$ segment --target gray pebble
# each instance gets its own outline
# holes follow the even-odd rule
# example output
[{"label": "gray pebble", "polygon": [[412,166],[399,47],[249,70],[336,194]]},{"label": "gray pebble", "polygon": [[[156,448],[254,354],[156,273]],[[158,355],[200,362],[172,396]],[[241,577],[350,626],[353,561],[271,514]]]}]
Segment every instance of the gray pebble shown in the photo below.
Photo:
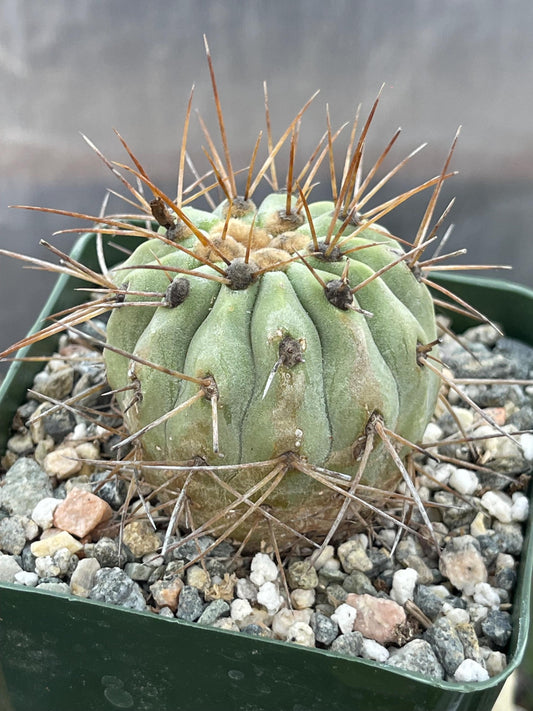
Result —
[{"label": "gray pebble", "polygon": [[469,526],[476,516],[478,512],[474,504],[476,500],[472,497],[466,497],[460,498],[446,491],[437,491],[434,496],[435,502],[443,505],[441,513],[443,523],[451,530]]},{"label": "gray pebble", "polygon": [[208,605],[203,611],[197,621],[200,624],[211,625],[220,618],[229,616],[230,610],[230,605],[225,600],[217,599],[208,604]]},{"label": "gray pebble", "polygon": [[425,585],[418,585],[415,590],[414,598],[414,602],[427,617],[432,620],[435,620],[440,613],[444,602],[443,599],[434,593]]},{"label": "gray pebble", "polygon": [[420,639],[414,639],[389,657],[388,665],[397,668],[419,673],[423,675],[438,679],[444,679],[444,670],[437,658],[431,646],[426,640]]},{"label": "gray pebble", "polygon": [[495,574],[495,582],[497,587],[502,589],[510,593],[514,588],[516,583],[517,577],[515,570],[508,568],[502,568],[497,570]]},{"label": "gray pebble", "polygon": [[298,588],[306,590],[317,588],[318,583],[318,577],[316,569],[310,565],[308,561],[294,561],[289,564],[287,575],[287,581],[290,588],[294,589]]},{"label": "gray pebble", "polygon": [[109,478],[109,472],[101,472],[91,475],[90,479],[92,486],[92,491],[109,504],[113,509],[118,510],[124,503],[126,499],[128,488],[127,482],[117,476],[113,476]]},{"label": "gray pebble", "polygon": [[504,544],[501,536],[496,533],[491,534],[484,534],[476,538],[480,546],[481,553],[487,567],[490,567],[497,557],[500,552],[502,552]]},{"label": "gray pebble", "polygon": [[62,581],[58,580],[59,581],[43,581],[39,583],[36,587],[36,589],[43,590],[50,592],[62,594],[70,594],[70,589],[68,584]]},{"label": "gray pebble", "polygon": [[339,634],[339,628],[337,623],[329,617],[319,612],[316,612],[311,615],[310,625],[315,635],[316,642],[329,646],[336,639]]},{"label": "gray pebble", "polygon": [[240,629],[240,632],[248,635],[266,638],[271,638],[273,635],[272,631],[266,627],[256,624],[249,624]]},{"label": "gray pebble", "polygon": [[518,523],[502,523],[498,521],[494,521],[494,530],[501,536],[501,546],[500,551],[506,553],[517,556],[521,555],[524,544],[524,538],[522,530],[522,526]]},{"label": "gray pebble", "polygon": [[133,580],[140,582],[144,582],[148,581],[153,572],[153,568],[151,566],[144,564],[135,562],[131,562],[124,565],[124,570],[129,577]]},{"label": "gray pebble", "polygon": [[205,605],[197,588],[186,585],[181,591],[179,597],[176,615],[177,618],[193,622],[199,619],[204,609]]},{"label": "gray pebble", "polygon": [[15,577],[18,573],[23,572],[22,569],[13,555],[0,555],[0,582],[11,583],[15,582]]},{"label": "gray pebble", "polygon": [[512,630],[512,622],[511,615],[507,612],[496,610],[490,610],[485,619],[481,623],[481,628],[483,633],[499,648],[504,648],[511,636]]},{"label": "gray pebble", "polygon": [[117,541],[107,537],[103,537],[94,544],[93,555],[99,562],[102,568],[113,568],[118,567],[120,563],[120,559]]},{"label": "gray pebble", "polygon": [[30,517],[33,509],[40,500],[52,495],[52,487],[48,476],[40,466],[33,459],[25,458],[20,458],[8,470],[5,477],[4,484],[0,489],[0,506],[4,507],[10,514],[18,514]]},{"label": "gray pebble", "polygon": [[454,627],[447,618],[440,618],[433,625],[424,632],[423,638],[430,643],[439,661],[447,674],[452,675],[464,659],[464,651],[462,642]]},{"label": "gray pebble", "polygon": [[97,571],[95,575],[95,582],[89,593],[89,598],[131,609],[142,611],[146,609],[146,603],[140,587],[137,583],[130,579],[124,571],[117,567],[111,568],[103,568]]},{"label": "gray pebble", "polygon": [[68,396],[72,391],[74,376],[74,369],[67,365],[51,373],[46,370],[40,372],[35,376],[32,389],[46,396],[57,400],[61,400]]},{"label": "gray pebble", "polygon": [[33,540],[37,535],[39,531],[37,525],[26,516],[14,515],[15,516],[3,518],[0,522],[0,550],[4,551],[5,553],[19,555],[22,551],[28,540]]},{"label": "gray pebble", "polygon": [[58,409],[52,411],[49,415],[45,415],[42,419],[42,423],[45,434],[51,437],[57,445],[68,435],[71,433],[76,423],[74,416],[71,413],[64,409]]},{"label": "gray pebble", "polygon": [[362,655],[363,647],[363,635],[357,631],[352,631],[337,637],[332,643],[330,649],[334,652],[348,656],[355,657]]},{"label": "gray pebble", "polygon": [[344,581],[342,582],[342,586],[345,591],[349,593],[377,595],[377,591],[372,584],[370,578],[360,571],[354,571],[345,577]]},{"label": "gray pebble", "polygon": [[20,556],[21,561],[21,565],[24,571],[29,572],[33,572],[35,569],[35,562],[36,558],[31,551],[31,547],[28,543],[24,548]]}]

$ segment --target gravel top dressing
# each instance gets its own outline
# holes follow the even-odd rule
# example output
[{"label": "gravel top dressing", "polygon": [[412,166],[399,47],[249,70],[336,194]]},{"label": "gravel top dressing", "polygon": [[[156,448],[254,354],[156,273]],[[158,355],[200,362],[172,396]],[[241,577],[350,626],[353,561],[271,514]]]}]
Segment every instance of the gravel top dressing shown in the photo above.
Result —
[{"label": "gravel top dressing", "polygon": [[[497,334],[486,325],[469,329],[458,342],[444,336],[439,355],[462,390],[509,436],[489,424],[451,389],[447,394],[451,407],[440,406],[424,437],[424,447],[437,456],[418,456],[416,486],[427,511],[438,546],[424,528],[417,506],[406,508],[403,527],[377,517],[365,533],[346,535],[328,545],[310,565],[311,548],[282,554],[266,541],[260,553],[247,554],[244,547],[227,539],[201,556],[216,540],[207,535],[179,544],[189,531],[180,531],[172,520],[172,505],[159,505],[156,493],[135,474],[123,473],[113,464],[121,423],[117,409],[111,409],[101,353],[78,337],[62,337],[59,352],[36,377],[26,402],[19,407],[2,464],[5,471],[0,480],[0,581],[87,598],[177,619],[373,660],[440,679],[465,682],[482,681],[500,673],[506,667],[506,648],[511,636],[513,595],[529,502],[525,494],[533,459],[533,385],[523,383],[533,377],[533,348]],[[468,382],[484,378],[486,384]]]}]

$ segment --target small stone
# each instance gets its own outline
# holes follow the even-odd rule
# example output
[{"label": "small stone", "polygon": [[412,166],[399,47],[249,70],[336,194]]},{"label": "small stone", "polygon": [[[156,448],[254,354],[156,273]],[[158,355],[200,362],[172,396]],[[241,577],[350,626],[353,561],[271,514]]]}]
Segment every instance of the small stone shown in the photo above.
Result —
[{"label": "small stone", "polygon": [[0,555],[0,582],[9,583],[15,583],[15,576],[23,571],[20,566],[12,555]]},{"label": "small stone", "polygon": [[509,523],[502,523],[497,520],[494,524],[494,529],[498,535],[499,545],[500,543],[499,552],[508,553],[517,557],[521,555],[524,544],[524,537],[521,524],[515,522]]},{"label": "small stone", "polygon": [[336,622],[340,630],[343,635],[354,630],[354,624],[357,614],[357,612],[355,608],[349,604],[343,603],[336,608],[335,612],[331,615],[331,619]]},{"label": "small stone", "polygon": [[434,625],[426,630],[423,635],[424,639],[430,643],[437,657],[447,674],[452,675],[464,659],[464,651],[462,643],[454,627],[447,618],[441,618],[434,623]]},{"label": "small stone", "polygon": [[516,572],[510,568],[502,568],[497,570],[495,574],[495,582],[498,587],[510,593],[514,588],[516,584],[517,576]]},{"label": "small stone", "polygon": [[442,574],[448,578],[454,587],[469,595],[477,582],[487,582],[487,570],[480,552],[478,541],[471,536],[461,536],[450,540],[440,557],[439,567]]},{"label": "small stone", "polygon": [[7,510],[11,514],[18,514],[30,517],[34,508],[41,499],[52,495],[52,487],[48,476],[34,460],[22,457],[15,462],[6,473],[3,485],[0,489],[0,506]]},{"label": "small stone", "polygon": [[361,542],[360,539],[354,539],[345,542],[338,547],[337,553],[343,568],[346,573],[351,573],[357,570],[361,572],[366,573],[373,569],[373,564]]},{"label": "small stone", "polygon": [[315,647],[315,638],[314,633],[310,625],[303,622],[296,622],[289,628],[287,636],[287,641],[301,646],[310,647]]},{"label": "small stone", "polygon": [[525,457],[527,461],[533,461],[533,433],[525,433],[519,436],[519,440]]},{"label": "small stone", "polygon": [[[124,503],[127,495],[128,485],[126,481],[116,475],[110,476],[109,472],[101,472],[99,473],[93,473],[90,478],[92,486],[92,491],[109,504],[114,510],[118,510]],[[78,446],[77,451],[80,454]]]},{"label": "small stone", "polygon": [[145,582],[149,580],[152,573],[154,569],[150,566],[142,563],[131,562],[124,565],[124,570],[129,577],[133,580],[140,582]]},{"label": "small stone", "polygon": [[455,671],[453,675],[455,680],[459,682],[479,682],[489,680],[489,674],[485,668],[480,663],[470,659],[464,659]]},{"label": "small stone", "polygon": [[493,516],[499,521],[503,523],[510,523],[512,520],[512,501],[510,497],[501,491],[487,491],[481,498],[481,503],[491,516]]},{"label": "small stone", "polygon": [[336,583],[343,584],[343,582],[348,575],[341,569],[341,565],[339,560],[335,558],[330,558],[321,568],[318,572],[319,583],[322,582],[327,585],[330,583]]},{"label": "small stone", "polygon": [[235,599],[230,606],[230,616],[234,621],[238,623],[248,617],[252,612],[252,607],[248,600],[242,599]]},{"label": "small stone", "polygon": [[66,531],[61,531],[43,539],[33,542],[30,547],[31,552],[35,557],[51,556],[57,551],[62,548],[67,548],[72,553],[76,553],[83,549],[83,545]]},{"label": "small stone", "polygon": [[257,602],[257,588],[249,579],[245,578],[239,578],[236,583],[235,591],[238,598],[248,600],[252,602]]},{"label": "small stone", "polygon": [[239,632],[239,628],[234,621],[227,617],[223,617],[214,621],[211,626],[215,628],[224,630],[228,631]]},{"label": "small stone", "polygon": [[69,395],[72,390],[74,378],[74,371],[72,367],[63,361],[60,361],[61,367],[54,369],[53,365],[45,370],[40,372],[35,376],[32,389],[41,394],[56,400],[61,400]]},{"label": "small stone", "polygon": [[352,657],[357,657],[362,655],[363,649],[363,635],[357,631],[352,631],[347,633],[342,634],[333,641],[330,648],[332,652]]},{"label": "small stone", "polygon": [[316,588],[318,584],[318,575],[316,569],[306,561],[292,561],[289,565],[287,573],[287,579],[290,589],[300,588],[306,590],[308,590]]},{"label": "small stone", "polygon": [[334,558],[335,554],[335,548],[331,545],[326,545],[320,554],[314,562],[314,566],[317,571],[321,569],[328,561]]},{"label": "small stone", "polygon": [[28,541],[35,539],[39,531],[37,526],[32,520],[25,516],[18,515],[14,515],[0,520],[0,549],[6,553],[11,554],[19,555]]},{"label": "small stone", "polygon": [[75,448],[71,447],[61,447],[51,452],[45,457],[44,464],[44,468],[49,476],[54,476],[60,481],[68,479],[78,473],[82,467],[82,463],[79,458]]},{"label": "small stone", "polygon": [[95,575],[95,582],[89,593],[89,598],[110,604],[117,605],[130,609],[142,611],[146,610],[146,604],[141,589],[138,584],[131,580],[121,568],[103,568],[97,571]]},{"label": "small stone", "polygon": [[100,564],[101,568],[110,568],[119,567],[121,560],[119,553],[117,541],[107,537],[103,537],[94,544],[93,554]]},{"label": "small stone", "polygon": [[[178,608],[178,600],[181,599],[181,594],[184,589],[183,581],[177,576],[170,578],[157,581],[150,586],[150,591],[157,606],[170,608],[174,613]],[[198,591],[194,588],[189,588],[192,590]]]},{"label": "small stone", "polygon": [[86,558],[79,561],[70,579],[70,592],[78,597],[88,598],[91,590],[95,582],[95,577],[98,570],[100,570],[100,563],[94,558]]},{"label": "small stone", "polygon": [[391,599],[401,605],[405,605],[406,602],[413,599],[415,587],[418,579],[418,575],[417,571],[411,568],[399,569],[394,573],[391,594],[390,592]]},{"label": "small stone", "polygon": [[279,639],[287,639],[291,626],[297,622],[302,622],[309,625],[311,618],[311,612],[308,610],[290,610],[286,608],[283,608],[274,615],[272,619],[272,630],[275,636]]},{"label": "small stone", "polygon": [[364,658],[369,659],[383,663],[387,661],[390,655],[386,647],[385,647],[374,640],[364,638],[363,641],[363,645],[361,655]]},{"label": "small stone", "polygon": [[422,445],[440,441],[443,437],[443,431],[440,426],[433,422],[430,422],[426,427],[422,439]]},{"label": "small stone", "polygon": [[278,576],[278,569],[276,563],[267,555],[263,553],[256,553],[251,562],[251,567],[250,580],[258,587],[267,582],[272,582],[276,580]]},{"label": "small stone", "polygon": [[357,614],[354,625],[354,630],[361,632],[363,636],[372,639],[382,644],[394,643],[398,637],[398,630],[406,623],[406,615],[404,609],[394,601],[387,599],[374,597],[370,595],[361,595],[349,594],[346,599],[346,603],[352,606],[357,610]]},{"label": "small stone", "polygon": [[459,468],[454,470],[449,480],[449,485],[459,493],[463,495],[470,495],[475,492],[479,485],[479,480],[475,473],[469,469]]},{"label": "small stone", "polygon": [[482,658],[478,638],[474,626],[469,622],[466,622],[455,625],[455,629],[460,639],[463,646],[464,656],[477,662],[481,662]]},{"label": "small stone", "polygon": [[313,606],[315,601],[315,589],[308,589],[296,588],[290,593],[291,603],[295,609],[302,609],[309,608]]},{"label": "small stone", "polygon": [[199,565],[194,565],[187,569],[186,574],[186,579],[187,585],[194,587],[200,590],[205,590],[210,585],[211,581],[210,574]]},{"label": "small stone", "polygon": [[421,611],[431,620],[435,620],[440,613],[443,605],[443,598],[437,595],[429,588],[425,585],[418,585],[415,590],[414,601]]},{"label": "small stone", "polygon": [[209,625],[213,625],[215,621],[228,616],[230,611],[230,605],[226,601],[219,599],[211,602],[204,610],[197,621],[198,624]]},{"label": "small stone", "polygon": [[473,520],[470,525],[470,534],[474,537],[478,538],[478,537],[483,535],[487,535],[489,528],[491,520],[489,515],[483,512],[478,512]]},{"label": "small stone", "polygon": [[310,624],[314,632],[316,642],[324,645],[328,647],[339,634],[339,628],[337,623],[329,617],[319,612],[315,612],[311,616]]},{"label": "small stone", "polygon": [[161,544],[160,538],[153,528],[148,520],[139,520],[128,524],[124,527],[123,540],[124,543],[136,558],[141,558],[146,554],[156,551]]},{"label": "small stone", "polygon": [[83,538],[95,529],[99,524],[110,519],[113,514],[111,507],[98,496],[74,487],[54,511],[54,525],[58,528]]},{"label": "small stone", "polygon": [[37,503],[32,512],[31,515],[32,520],[43,530],[50,529],[53,525],[53,519],[54,513],[57,507],[61,502],[61,499],[50,497],[46,497]]},{"label": "small stone", "polygon": [[446,602],[443,606],[443,611],[447,620],[455,627],[460,624],[467,623],[471,620],[470,619],[468,611],[460,607],[455,607]]},{"label": "small stone", "polygon": [[205,607],[204,603],[197,588],[190,586],[184,586],[180,594],[177,609],[176,616],[177,618],[193,622],[197,620],[201,615]]},{"label": "small stone", "polygon": [[473,600],[477,603],[489,608],[498,609],[501,602],[499,595],[493,587],[487,583],[479,583],[474,586]]},{"label": "small stone", "polygon": [[418,673],[424,676],[439,679],[444,679],[444,670],[437,658],[431,646],[426,640],[415,638],[389,657],[388,664],[390,666]]},{"label": "small stone", "polygon": [[485,666],[488,673],[490,677],[494,677],[504,671],[507,665],[507,659],[505,654],[501,652],[490,650],[485,659]]},{"label": "small stone", "polygon": [[33,572],[22,571],[15,574],[14,578],[14,582],[21,585],[28,587],[34,587],[38,584],[39,578],[37,574]]},{"label": "small stone", "polygon": [[19,457],[28,455],[32,453],[34,449],[34,444],[30,434],[27,430],[26,432],[18,433],[9,438],[7,444],[8,449],[18,455]]},{"label": "small stone", "polygon": [[345,577],[345,578],[342,582],[343,589],[348,593],[365,594],[376,595],[377,593],[369,577],[360,571],[354,571]]},{"label": "small stone", "polygon": [[529,514],[529,499],[523,494],[519,492],[515,492],[512,496],[511,517],[512,521],[523,522],[527,521]]},{"label": "small stone", "polygon": [[273,582],[267,581],[259,587],[257,595],[257,602],[262,605],[272,614],[278,611],[283,603],[283,599],[278,590],[277,585]]},{"label": "small stone", "polygon": [[504,648],[511,636],[512,632],[512,622],[511,615],[507,612],[496,610],[490,610],[485,619],[481,624],[481,628],[484,634],[499,648]]}]

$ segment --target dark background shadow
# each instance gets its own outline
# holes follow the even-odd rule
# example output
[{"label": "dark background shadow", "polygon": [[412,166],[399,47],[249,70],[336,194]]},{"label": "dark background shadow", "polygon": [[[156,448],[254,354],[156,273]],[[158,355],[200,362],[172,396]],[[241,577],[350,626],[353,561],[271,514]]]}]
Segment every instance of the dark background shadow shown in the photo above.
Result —
[{"label": "dark background shadow", "polygon": [[[531,128],[531,100],[533,7],[531,0],[403,1],[245,0],[151,1],[50,0],[46,3],[0,0],[0,207],[1,247],[48,258],[38,240],[75,223],[70,219],[6,208],[8,204],[33,204],[97,213],[107,187],[120,187],[78,135],[85,132],[109,157],[122,160],[124,155],[111,127],[116,127],[139,155],[156,182],[173,191],[177,167],[178,141],[191,84],[196,81],[195,103],[215,135],[216,122],[201,34],[209,36],[235,165],[246,166],[259,129],[264,127],[262,81],[268,82],[275,138],[317,87],[322,92],[307,115],[299,146],[300,157],[312,149],[325,127],[325,103],[329,103],[335,127],[350,119],[359,101],[367,113],[383,81],[387,84],[369,141],[368,158],[376,157],[399,125],[405,129],[393,158],[397,161],[424,140],[431,144],[409,164],[384,197],[437,174],[459,123],[464,126],[452,167],[461,172],[444,190],[442,209],[453,194],[458,197],[451,220],[457,224],[448,248],[469,247],[468,262],[513,264],[512,280],[532,285],[531,210],[533,143]],[[32,324],[51,282],[49,275],[22,269],[20,264],[0,256],[0,349],[24,334]],[[425,202],[416,199],[385,222],[392,231],[409,239],[420,219]],[[204,168],[200,132],[193,128],[190,145],[194,161]],[[74,237],[62,236],[55,242],[68,250]],[[284,175],[287,166],[281,161],[278,170]],[[329,179],[322,173],[324,191]]]}]

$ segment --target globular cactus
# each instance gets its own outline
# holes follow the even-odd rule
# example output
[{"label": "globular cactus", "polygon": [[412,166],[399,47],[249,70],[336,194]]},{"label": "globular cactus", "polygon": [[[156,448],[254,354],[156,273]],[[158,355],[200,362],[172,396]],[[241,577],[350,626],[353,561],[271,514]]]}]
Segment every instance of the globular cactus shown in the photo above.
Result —
[{"label": "globular cactus", "polygon": [[[130,432],[140,433],[143,458],[182,465],[185,469],[148,469],[146,475],[156,486],[172,476],[172,490],[180,490],[187,479],[186,493],[196,525],[210,522],[233,528],[231,536],[243,539],[252,531],[252,540],[267,537],[269,522],[277,520],[276,539],[287,543],[295,533],[324,537],[343,502],[343,494],[325,483],[324,469],[346,475],[348,479],[389,493],[401,476],[396,463],[375,431],[376,423],[412,443],[420,439],[433,413],[440,382],[438,376],[421,363],[421,351],[437,337],[431,294],[411,269],[400,246],[383,228],[352,219],[345,226],[333,202],[309,204],[306,211],[286,213],[287,194],[271,193],[257,209],[250,200],[238,202],[239,217],[226,219],[231,200],[210,213],[186,209],[165,231],[166,242],[144,242],[115,273],[115,282],[128,292],[126,303],[151,299],[152,305],[115,309],[108,323],[106,361],[109,383],[118,393]],[[186,469],[189,464],[216,466],[216,474],[196,468],[190,478]],[[147,294],[167,292],[159,307]],[[235,505],[238,494],[250,499]],[[367,441],[372,444],[361,465]]]}]

